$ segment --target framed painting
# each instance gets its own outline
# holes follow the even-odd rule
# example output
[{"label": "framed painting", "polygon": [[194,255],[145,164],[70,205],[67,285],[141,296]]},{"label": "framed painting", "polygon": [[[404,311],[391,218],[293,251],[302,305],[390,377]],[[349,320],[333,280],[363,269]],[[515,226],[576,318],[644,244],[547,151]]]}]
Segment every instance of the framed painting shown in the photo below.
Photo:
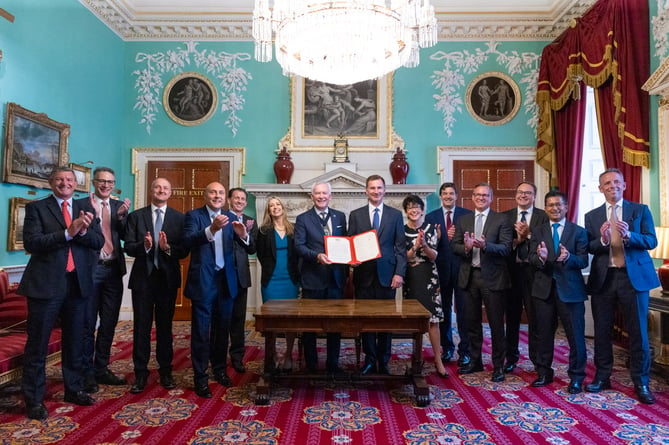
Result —
[{"label": "framed painting", "polygon": [[472,117],[481,123],[494,126],[502,125],[512,120],[519,110],[521,103],[521,94],[517,85],[511,77],[501,72],[486,72],[473,79],[468,86],[466,93],[466,105],[468,110]]},{"label": "framed painting", "polygon": [[74,170],[76,181],[76,186],[75,191],[79,192],[88,193],[90,192],[91,176],[91,168],[78,164],[70,163],[68,167]]},{"label": "framed painting", "polygon": [[51,120],[45,113],[36,113],[26,109],[14,103],[8,103],[7,107],[3,156],[3,182],[20,184],[49,189],[48,178],[54,167],[66,165],[68,159],[67,148],[67,143],[70,131],[70,125]]},{"label": "framed painting", "polygon": [[184,126],[193,126],[201,124],[210,118],[215,113],[217,102],[217,92],[213,83],[205,76],[199,73],[193,72],[185,72],[177,75],[169,81],[164,90],[163,97],[163,105],[165,110],[172,120]]},{"label": "framed painting", "polygon": [[290,150],[321,151],[332,151],[333,140],[347,138],[351,151],[357,149],[389,149],[391,145],[392,127],[392,74],[379,79],[369,80],[347,85],[337,85],[303,78],[296,76],[291,79],[291,120],[290,139],[286,145]]},{"label": "framed painting", "polygon": [[25,215],[25,205],[33,200],[19,197],[10,197],[9,224],[7,251],[13,251],[24,250],[23,237],[23,230]]}]

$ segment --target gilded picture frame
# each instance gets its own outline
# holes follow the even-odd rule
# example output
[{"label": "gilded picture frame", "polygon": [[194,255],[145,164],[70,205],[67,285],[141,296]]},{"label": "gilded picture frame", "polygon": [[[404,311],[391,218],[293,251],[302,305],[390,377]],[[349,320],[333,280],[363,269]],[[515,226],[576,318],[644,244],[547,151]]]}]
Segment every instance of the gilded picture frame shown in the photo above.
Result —
[{"label": "gilded picture frame", "polygon": [[522,100],[521,93],[515,81],[509,76],[503,73],[493,71],[481,74],[473,79],[468,85],[466,93],[466,105],[469,112],[474,119],[485,125],[496,126],[505,124],[512,120],[519,111]]},{"label": "gilded picture frame", "polygon": [[294,76],[291,80],[291,127],[289,133],[280,142],[292,151],[332,151],[333,140],[343,137],[347,139],[351,152],[357,149],[372,150],[388,150],[392,144],[392,106],[393,100],[392,73],[380,79],[368,80],[348,85],[335,85]]},{"label": "gilded picture frame", "polygon": [[71,126],[49,118],[46,114],[33,112],[14,103],[7,103],[3,157],[3,182],[21,184],[41,188],[50,189],[48,179],[54,167],[66,165],[68,159],[67,144]]},{"label": "gilded picture frame", "polygon": [[91,168],[86,166],[72,163],[71,162],[68,166],[75,172],[76,184],[75,192],[90,193],[91,177]]},{"label": "gilded picture frame", "polygon": [[25,208],[28,203],[33,201],[29,199],[20,197],[10,197],[9,212],[9,225],[7,247],[7,251],[17,251],[24,250],[23,237],[23,230],[25,215]]},{"label": "gilded picture frame", "polygon": [[216,88],[212,81],[205,75],[195,72],[185,72],[177,75],[170,80],[166,86],[163,93],[163,105],[166,112],[171,119],[181,125],[188,126],[194,126],[199,125],[208,120],[216,111],[218,97]]}]

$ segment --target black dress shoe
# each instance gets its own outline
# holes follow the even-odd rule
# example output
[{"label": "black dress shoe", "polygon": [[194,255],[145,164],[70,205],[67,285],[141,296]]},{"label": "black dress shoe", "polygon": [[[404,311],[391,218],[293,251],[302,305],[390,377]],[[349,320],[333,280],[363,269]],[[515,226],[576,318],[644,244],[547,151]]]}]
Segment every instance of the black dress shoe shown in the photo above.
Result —
[{"label": "black dress shoe", "polygon": [[104,373],[95,376],[95,379],[98,384],[102,384],[115,386],[119,386],[126,385],[127,383],[126,379],[119,377],[114,374],[107,368]]},{"label": "black dress shoe", "polygon": [[583,391],[583,387],[582,382],[579,381],[575,381],[571,380],[567,388],[567,392],[571,394],[578,394],[582,392]]},{"label": "black dress shoe", "polygon": [[537,379],[534,380],[531,384],[532,387],[543,387],[553,382],[553,376],[545,374],[540,374]]},{"label": "black dress shoe", "polygon": [[95,400],[91,397],[84,391],[79,391],[77,392],[65,392],[64,398],[64,402],[71,403],[82,406],[89,406],[94,404]]},{"label": "black dress shoe", "polygon": [[246,369],[242,363],[243,362],[237,362],[233,361],[232,363],[232,367],[235,371],[236,372],[242,374],[246,372]]},{"label": "black dress shoe", "polygon": [[585,387],[585,391],[591,393],[598,393],[604,390],[611,388],[610,379],[597,379],[590,384]]},{"label": "black dress shoe", "polygon": [[84,391],[90,394],[91,394],[95,393],[99,391],[99,387],[94,377],[87,377],[84,382]]},{"label": "black dress shoe", "polygon": [[48,411],[44,404],[40,403],[41,404],[29,405],[26,406],[26,415],[29,419],[38,420],[46,420],[48,417]]},{"label": "black dress shoe", "polygon": [[470,362],[469,364],[463,366],[458,368],[457,372],[459,373],[457,374],[469,374],[483,371],[484,369],[482,365],[476,365]]},{"label": "black dress shoe", "polygon": [[467,354],[463,354],[458,358],[457,365],[460,367],[465,366],[469,364],[471,360],[470,356]]},{"label": "black dress shoe", "polygon": [[648,385],[635,385],[635,393],[638,399],[641,403],[648,404],[655,404],[655,399]]},{"label": "black dress shoe", "polygon": [[502,368],[495,368],[492,374],[491,379],[492,382],[500,382],[505,380],[505,376],[504,371]]},{"label": "black dress shoe", "polygon": [[212,393],[207,383],[202,385],[199,385],[195,387],[195,392],[199,397],[206,398],[212,398]]},{"label": "black dress shoe", "polygon": [[368,363],[369,364],[366,364],[361,368],[360,373],[362,375],[366,375],[374,374],[378,373],[376,367],[372,364]]},{"label": "black dress shoe", "polygon": [[177,385],[172,375],[170,374],[165,374],[160,376],[160,383],[162,387],[169,390],[173,389],[177,387]]},{"label": "black dress shoe", "polygon": [[516,363],[509,363],[507,362],[503,368],[503,372],[506,373],[512,373],[516,366]]},{"label": "black dress shoe", "polygon": [[454,351],[450,350],[445,352],[441,355],[441,358],[442,362],[448,362],[452,360],[453,358],[453,352]]},{"label": "black dress shoe", "polygon": [[390,375],[390,373],[389,368],[385,365],[379,365],[378,369],[378,373],[384,375]]},{"label": "black dress shoe", "polygon": [[130,393],[135,394],[137,394],[143,392],[147,382],[147,378],[145,377],[136,377],[134,384],[132,385],[130,389]]},{"label": "black dress shoe", "polygon": [[221,374],[217,374],[214,376],[216,381],[221,385],[226,387],[230,387],[232,386],[232,382],[229,376],[225,373],[219,373]]}]

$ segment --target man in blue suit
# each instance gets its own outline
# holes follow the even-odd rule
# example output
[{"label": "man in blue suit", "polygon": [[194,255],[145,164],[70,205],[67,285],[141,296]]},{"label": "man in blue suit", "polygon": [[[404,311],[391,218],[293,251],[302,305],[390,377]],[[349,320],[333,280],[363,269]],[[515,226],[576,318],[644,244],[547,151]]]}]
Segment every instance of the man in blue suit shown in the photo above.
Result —
[{"label": "man in blue suit", "polygon": [[595,332],[595,364],[597,369],[594,381],[586,387],[586,391],[596,393],[609,388],[613,362],[611,334],[614,322],[615,309],[619,304],[625,319],[629,338],[630,372],[638,400],[646,404],[653,404],[655,399],[649,388],[649,373],[651,364],[647,321],[649,298],[649,291],[660,285],[653,263],[647,251],[657,247],[657,241],[652,216],[647,205],[622,200],[626,185],[621,170],[611,168],[604,171],[599,178],[599,189],[606,199],[605,204],[587,213],[584,218],[589,240],[589,252],[594,255],[587,287],[592,297],[592,308]]},{"label": "man in blue suit", "polygon": [[444,320],[440,324],[440,336],[442,348],[442,362],[452,361],[455,346],[452,335],[452,322],[451,317],[453,302],[455,303],[457,327],[460,340],[458,344],[458,367],[468,365],[470,361],[469,340],[467,330],[465,315],[462,289],[457,286],[457,280],[460,264],[460,257],[454,254],[451,245],[451,241],[455,232],[456,225],[460,217],[472,211],[456,205],[458,194],[456,185],[451,182],[444,182],[439,189],[439,195],[442,203],[441,207],[427,214],[426,223],[433,224],[440,227],[441,234],[437,248],[438,255],[436,261],[439,276],[443,310],[445,315]]},{"label": "man in blue suit", "polygon": [[[217,182],[212,182],[205,187],[204,194],[205,206],[186,212],[184,227],[184,243],[191,251],[191,256],[184,294],[192,303],[191,353],[194,374],[195,391],[200,397],[211,398],[212,394],[208,384],[207,368],[210,360],[215,380],[223,386],[231,386],[232,382],[226,372],[226,354],[221,335],[215,336],[216,344],[211,344],[211,330],[224,332],[228,330],[232,314],[234,300],[238,292],[238,282],[233,243],[249,244],[249,236],[244,223],[239,222],[234,214],[223,209],[226,198],[225,186]],[[213,347],[222,353],[212,354]]]},{"label": "man in blue suit", "polygon": [[65,390],[64,401],[80,405],[91,405],[95,402],[84,390],[84,381],[82,355],[85,316],[88,300],[94,296],[93,276],[99,251],[105,242],[97,218],[88,198],[76,200],[72,199],[76,184],[74,171],[64,167],[57,167],[52,171],[49,181],[53,194],[47,198],[26,204],[23,237],[25,249],[31,256],[22,277],[17,293],[27,297],[27,338],[24,353],[24,362],[22,388],[25,401],[27,418],[44,421],[49,415],[43,402],[46,391],[46,375],[45,371],[48,341],[56,321],[60,319],[62,330],[62,367]]},{"label": "man in blue suit", "polygon": [[582,393],[587,357],[585,338],[585,302],[587,298],[584,280],[581,270],[588,265],[588,243],[585,229],[565,219],[568,203],[566,195],[557,191],[551,191],[545,195],[545,209],[550,222],[546,222],[533,228],[529,254],[529,263],[535,270],[532,289],[533,307],[538,320],[542,321],[536,325],[535,364],[538,376],[532,383],[532,387],[542,387],[552,382],[554,374],[552,367],[554,348],[554,340],[558,317],[562,323],[570,348],[568,374],[571,379],[567,389],[570,394]]},{"label": "man in blue suit", "polygon": [[[397,209],[384,205],[383,200],[386,188],[384,178],[378,175],[370,175],[366,181],[366,192],[368,199],[368,205],[352,211],[349,218],[349,235],[353,236],[376,228],[381,254],[380,258],[355,265],[353,277],[357,299],[395,299],[396,289],[402,287],[407,263],[405,234],[402,213]],[[365,353],[365,363],[360,372],[364,375],[378,372],[389,375],[388,364],[390,358],[392,337],[391,333],[362,333],[363,349]]]},{"label": "man in blue suit", "polygon": [[[311,196],[314,206],[309,210],[297,216],[295,227],[295,248],[300,260],[300,275],[303,298],[326,299],[338,299],[342,297],[348,269],[346,265],[332,263],[325,253],[324,235],[346,236],[347,232],[346,219],[344,213],[328,207],[331,199],[331,187],[329,183],[322,182],[313,184],[311,192]],[[327,347],[326,370],[329,374],[335,374],[340,371],[338,364],[340,349],[341,337],[340,333],[327,333]],[[316,333],[304,333],[302,337],[304,348],[305,364],[309,373],[317,370]]]}]

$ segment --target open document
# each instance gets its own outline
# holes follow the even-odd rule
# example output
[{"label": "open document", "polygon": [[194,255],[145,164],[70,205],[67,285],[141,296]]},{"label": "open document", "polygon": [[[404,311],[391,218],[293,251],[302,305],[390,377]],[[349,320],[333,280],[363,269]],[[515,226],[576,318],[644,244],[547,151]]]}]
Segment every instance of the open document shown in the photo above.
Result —
[{"label": "open document", "polygon": [[368,261],[377,258],[381,256],[376,230],[371,230],[354,236],[349,237],[341,236],[325,236],[325,246],[326,254],[332,262],[346,264],[358,263]]}]

